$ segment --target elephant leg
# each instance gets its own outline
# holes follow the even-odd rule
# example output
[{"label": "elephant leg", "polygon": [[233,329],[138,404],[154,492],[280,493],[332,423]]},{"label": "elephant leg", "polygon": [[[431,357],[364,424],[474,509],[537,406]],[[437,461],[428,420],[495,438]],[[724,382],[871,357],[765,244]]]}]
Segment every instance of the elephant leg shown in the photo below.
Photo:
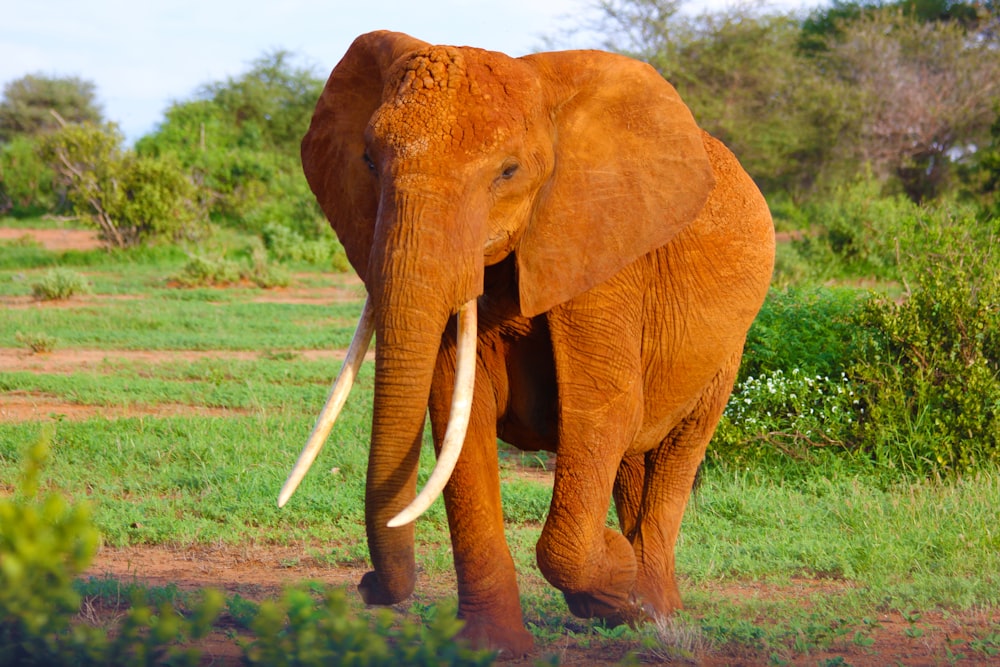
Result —
[{"label": "elephant leg", "polygon": [[[533,647],[533,638],[524,625],[514,564],[505,539],[500,491],[496,420],[497,406],[493,382],[483,360],[484,349],[478,358],[472,412],[463,450],[444,492],[456,571],[459,604],[458,615],[465,623],[460,635],[478,646],[495,650],[508,657],[525,655]],[[442,441],[448,417],[454,374],[454,349],[446,347],[438,360],[430,405],[432,428],[436,445]]]},{"label": "elephant leg", "polygon": [[683,516],[699,466],[730,395],[741,355],[737,353],[715,376],[687,416],[674,428],[657,448],[645,454],[641,471],[635,459],[623,463],[616,486],[615,495],[624,533],[632,544],[637,562],[636,596],[645,614],[654,617],[667,615],[683,607],[675,577],[675,548]]},{"label": "elephant leg", "polygon": [[545,578],[564,593],[571,612],[580,617],[599,617],[613,623],[629,621],[634,617],[635,556],[630,544],[621,533],[605,526],[619,463],[638,432],[642,419],[641,363],[640,358],[641,310],[616,307],[621,303],[643,303],[631,290],[642,290],[636,281],[605,284],[550,312],[549,323],[559,391],[559,436],[553,494],[548,517],[536,549],[538,565]]}]

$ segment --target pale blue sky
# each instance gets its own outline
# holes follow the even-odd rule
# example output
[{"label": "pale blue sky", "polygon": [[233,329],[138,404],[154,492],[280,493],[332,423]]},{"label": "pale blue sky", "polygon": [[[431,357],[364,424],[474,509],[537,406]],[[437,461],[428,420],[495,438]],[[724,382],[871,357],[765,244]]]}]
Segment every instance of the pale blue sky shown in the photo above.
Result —
[{"label": "pale blue sky", "polygon": [[[578,22],[574,19],[594,3],[590,0],[446,0],[418,2],[411,0],[240,0],[16,0],[5,7],[0,24],[0,85],[30,73],[62,76],[74,75],[94,82],[106,118],[119,123],[130,142],[152,130],[171,101],[188,99],[200,85],[245,72],[249,62],[269,50],[284,48],[301,56],[300,65],[313,65],[322,77],[335,65],[355,36],[376,29],[397,29],[432,43],[465,44],[504,52],[517,56],[541,49],[544,36],[555,36]],[[783,9],[815,6],[819,1],[772,0],[768,6]],[[723,7],[733,3],[721,0],[704,3],[688,2],[688,8]]]}]

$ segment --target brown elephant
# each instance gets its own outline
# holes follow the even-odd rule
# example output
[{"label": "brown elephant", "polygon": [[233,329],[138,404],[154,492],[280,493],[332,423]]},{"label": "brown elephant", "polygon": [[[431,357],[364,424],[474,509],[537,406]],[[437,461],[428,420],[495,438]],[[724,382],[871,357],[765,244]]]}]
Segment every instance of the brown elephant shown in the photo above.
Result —
[{"label": "brown elephant", "polygon": [[[774,255],[773,225],[764,198],[734,157],[721,143],[700,129],[674,89],[645,63],[598,51],[552,52],[517,58],[468,47],[434,46],[399,33],[375,32],[358,37],[329,77],[302,145],[302,162],[309,184],[367,289],[368,300],[350,357],[360,360],[374,329],[376,344],[374,407],[366,496],[366,524],[373,567],[358,586],[367,604],[392,604],[409,597],[415,582],[413,518],[443,489],[454,553],[463,634],[479,644],[519,655],[533,644],[523,622],[514,566],[505,541],[497,457],[497,438],[522,449],[557,453],[551,506],[537,548],[537,566],[579,616],[631,622],[681,607],[674,571],[674,547],[693,479],[731,391],[747,331],[768,290]],[[347,389],[338,383],[278,501],[284,505],[321,446]],[[427,408],[440,459],[415,508],[417,466]],[[604,525],[611,498],[617,509],[621,531]]]}]

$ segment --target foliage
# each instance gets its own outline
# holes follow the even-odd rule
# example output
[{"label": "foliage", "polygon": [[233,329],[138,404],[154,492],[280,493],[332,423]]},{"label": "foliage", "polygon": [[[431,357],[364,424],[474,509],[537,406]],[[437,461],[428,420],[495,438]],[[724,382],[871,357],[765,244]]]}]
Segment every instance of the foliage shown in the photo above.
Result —
[{"label": "foliage", "polygon": [[166,118],[156,131],[140,140],[135,148],[140,155],[151,157],[174,156],[200,187],[202,201],[213,219],[257,232],[270,223],[282,224],[309,238],[315,238],[326,226],[301,171],[298,145],[308,123],[323,83],[310,70],[294,68],[290,52],[276,51],[254,61],[250,70],[241,76],[203,86],[192,100],[175,103],[166,111]]},{"label": "foliage", "polygon": [[38,281],[33,283],[31,287],[33,296],[38,300],[65,300],[77,294],[89,292],[90,286],[87,280],[82,274],[67,268],[56,267],[45,272]]},{"label": "foliage", "polygon": [[728,403],[712,443],[711,456],[742,465],[766,462],[777,452],[797,460],[812,461],[812,449],[833,446],[842,449],[853,440],[857,419],[864,416],[864,409],[846,373],[835,379],[822,375],[809,375],[794,367],[787,376],[781,369],[756,377],[750,376],[736,386],[732,400]]},{"label": "foliage", "polygon": [[863,111],[850,154],[855,163],[870,165],[882,182],[894,178],[913,201],[935,198],[949,188],[955,157],[970,153],[985,141],[997,98],[1000,94],[1000,55],[996,36],[989,32],[970,39],[969,31],[958,21],[923,22],[899,10],[864,11],[857,19],[841,25],[822,60],[824,71],[834,73]]},{"label": "foliage", "polygon": [[186,288],[214,286],[226,286],[246,282],[262,288],[286,287],[290,280],[287,272],[271,263],[262,245],[258,244],[248,248],[249,256],[242,261],[219,257],[212,257],[205,254],[193,254],[181,270],[171,278],[172,282]]},{"label": "foliage", "polygon": [[280,261],[301,261],[346,273],[350,268],[346,254],[338,240],[330,233],[315,239],[308,239],[289,227],[275,223],[268,223],[262,230],[263,242],[271,256]]},{"label": "foliage", "polygon": [[31,216],[57,209],[60,199],[54,187],[55,173],[52,169],[38,154],[38,138],[22,135],[18,135],[5,144],[0,145],[0,214]]},{"label": "foliage", "polygon": [[320,666],[333,664],[365,666],[428,665],[489,665],[493,663],[494,653],[472,650],[452,640],[462,625],[450,613],[436,613],[426,628],[420,623],[405,622],[394,628],[393,614],[386,609],[374,616],[374,623],[349,613],[343,591],[331,590],[320,604],[305,590],[289,589],[279,601],[263,601],[251,626],[257,638],[246,650],[246,664],[276,667],[287,665]]},{"label": "foliage", "polygon": [[928,255],[915,269],[913,292],[901,303],[874,296],[855,319],[866,335],[860,359],[849,371],[857,381],[862,403],[868,407],[867,419],[862,422],[860,446],[883,464],[920,473],[973,470],[1000,459],[1000,259],[994,249],[995,239],[986,246],[971,243],[966,234],[936,233],[939,251]]},{"label": "foliage", "polygon": [[201,216],[194,186],[174,160],[167,157],[155,160],[141,157],[129,150],[122,150],[122,136],[114,124],[103,125],[80,124],[66,126],[46,137],[42,144],[43,155],[51,162],[63,181],[75,210],[98,228],[105,242],[114,247],[128,247],[160,238],[177,239],[195,234]]},{"label": "foliage", "polygon": [[30,350],[32,354],[43,354],[48,353],[55,349],[58,339],[55,337],[45,333],[23,333],[19,331],[15,333],[15,340],[24,345]]},{"label": "foliage", "polygon": [[989,143],[979,148],[962,170],[963,194],[970,197],[982,207],[986,215],[996,218],[1000,218],[1000,103],[998,103],[995,119],[990,129],[990,139]]},{"label": "foliage", "polygon": [[782,290],[772,290],[762,307],[748,333],[738,383],[750,376],[760,376],[799,369],[803,375],[838,376],[846,369],[856,352],[853,316],[863,301],[856,291],[846,288],[806,287],[790,287]]},{"label": "foliage", "polygon": [[19,136],[34,136],[57,129],[59,125],[56,115],[72,123],[99,123],[102,119],[101,110],[95,99],[96,88],[92,82],[75,77],[50,77],[39,74],[33,74],[5,83],[3,98],[0,102],[0,143],[8,142]]},{"label": "foliage", "polygon": [[26,451],[17,497],[0,499],[0,663],[7,665],[143,665],[156,663],[193,666],[198,663],[197,651],[175,649],[170,646],[180,638],[197,638],[207,633],[221,607],[221,595],[208,592],[190,620],[168,607],[161,608],[157,614],[144,605],[135,605],[124,618],[114,639],[98,628],[70,622],[80,606],[80,597],[73,585],[74,579],[87,567],[96,551],[99,535],[91,520],[89,508],[83,504],[70,505],[56,492],[38,500],[41,472],[49,455],[48,442],[44,437]]}]

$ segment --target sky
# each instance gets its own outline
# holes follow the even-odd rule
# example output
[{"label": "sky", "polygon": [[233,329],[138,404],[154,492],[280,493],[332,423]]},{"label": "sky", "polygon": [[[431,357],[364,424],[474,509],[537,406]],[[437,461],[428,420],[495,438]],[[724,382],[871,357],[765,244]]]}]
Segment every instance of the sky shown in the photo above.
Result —
[{"label": "sky", "polygon": [[[324,78],[356,36],[377,29],[399,30],[430,43],[476,46],[517,56],[545,49],[545,37],[556,37],[579,23],[579,17],[593,4],[591,0],[425,0],[240,0],[16,0],[3,10],[0,22],[0,86],[28,74],[78,77],[93,82],[105,118],[118,123],[130,143],[155,129],[171,102],[190,99],[201,85],[234,77],[248,70],[252,60],[279,48],[296,53],[298,66],[311,67]],[[786,10],[819,4],[792,0],[773,0],[766,6]],[[723,0],[713,0],[688,6],[721,8],[732,4]]]}]

